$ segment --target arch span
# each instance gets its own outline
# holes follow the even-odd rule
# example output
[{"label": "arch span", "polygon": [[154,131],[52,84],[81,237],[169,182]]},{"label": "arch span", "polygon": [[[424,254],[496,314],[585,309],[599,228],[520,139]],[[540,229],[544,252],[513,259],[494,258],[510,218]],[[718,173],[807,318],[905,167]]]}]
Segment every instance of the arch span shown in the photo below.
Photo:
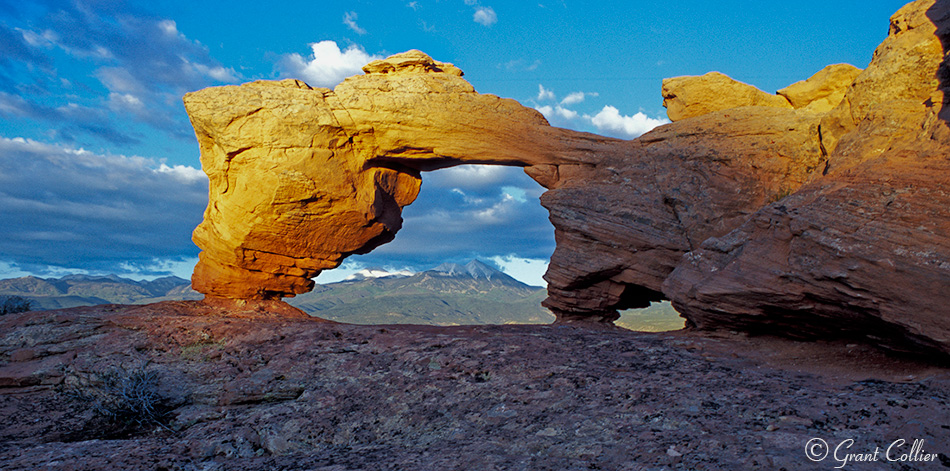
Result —
[{"label": "arch span", "polygon": [[[786,132],[788,121],[797,119],[792,110],[757,108],[741,112],[765,120],[776,128],[737,138],[744,151],[724,154],[716,140],[724,134],[738,133],[735,119],[719,116],[701,124],[706,130],[674,123],[631,142],[552,127],[537,111],[497,96],[477,93],[455,66],[435,61],[417,50],[366,65],[365,75],[350,77],[333,90],[312,88],[297,80],[267,81],[207,89],[185,95],[184,101],[199,141],[202,165],[210,180],[209,205],[192,238],[202,251],[192,279],[194,288],[210,297],[241,299],[278,299],[309,291],[317,273],[338,266],[348,255],[364,253],[391,240],[402,225],[401,209],[418,195],[422,172],[462,164],[517,165],[548,190],[540,199],[554,225],[557,244],[547,274],[549,296],[545,303],[560,319],[616,320],[618,309],[641,307],[664,298],[660,286],[682,256],[708,237],[724,234],[781,188],[798,188],[818,155],[816,124],[800,119],[802,132]],[[785,158],[750,166],[756,147],[779,151]]]}]

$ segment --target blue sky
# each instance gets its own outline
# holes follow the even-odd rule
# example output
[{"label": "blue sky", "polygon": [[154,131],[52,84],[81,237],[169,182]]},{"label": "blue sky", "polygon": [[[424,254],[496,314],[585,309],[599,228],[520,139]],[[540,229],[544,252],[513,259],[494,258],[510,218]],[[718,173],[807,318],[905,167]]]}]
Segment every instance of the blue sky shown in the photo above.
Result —
[{"label": "blue sky", "polygon": [[[49,1],[0,0],[0,277],[78,273],[116,273],[137,278],[174,274],[188,278],[198,252],[189,237],[206,204],[207,181],[201,172],[196,141],[180,100],[184,93],[201,88],[261,79],[300,78],[313,85],[331,87],[369,60],[410,49],[421,49],[438,60],[456,63],[479,92],[513,98],[544,113],[553,125],[625,138],[632,138],[666,120],[659,91],[662,78],[716,70],[770,92],[807,77],[829,64],[844,62],[864,68],[887,32],[889,17],[903,1],[779,2],[725,1],[660,1],[616,2],[455,0],[295,2],[230,1],[226,2],[130,2],[103,0]],[[554,246],[553,230],[537,200],[543,189],[515,168],[464,167],[425,174],[421,197],[404,211],[406,223],[394,242],[318,278],[325,283],[364,266],[425,269],[445,261],[487,260],[536,285]]]}]

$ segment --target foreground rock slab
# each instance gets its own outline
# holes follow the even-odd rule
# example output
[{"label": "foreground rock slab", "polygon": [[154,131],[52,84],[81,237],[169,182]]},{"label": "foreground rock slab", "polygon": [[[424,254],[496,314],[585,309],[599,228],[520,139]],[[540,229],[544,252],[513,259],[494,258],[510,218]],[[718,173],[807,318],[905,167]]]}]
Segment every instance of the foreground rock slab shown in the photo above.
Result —
[{"label": "foreground rock slab", "polygon": [[[900,469],[901,464],[937,469],[950,463],[950,373],[945,369],[890,359],[864,347],[840,344],[799,344],[765,338],[726,336],[705,339],[682,334],[642,334],[611,327],[533,326],[427,327],[419,326],[359,326],[270,317],[247,319],[209,315],[207,307],[191,302],[173,302],[144,306],[102,306],[12,315],[0,319],[0,457],[4,470],[67,469],[101,470],[124,469],[236,470],[299,469],[618,469],[830,469],[828,463],[811,463],[804,454],[805,442],[819,436],[833,445],[850,438],[861,451],[900,440],[921,440],[935,461],[919,463],[878,463],[878,469]],[[95,378],[114,371],[147,372],[156,377],[153,387],[167,413],[162,424],[123,428],[104,420],[82,396],[96,391]]]}]

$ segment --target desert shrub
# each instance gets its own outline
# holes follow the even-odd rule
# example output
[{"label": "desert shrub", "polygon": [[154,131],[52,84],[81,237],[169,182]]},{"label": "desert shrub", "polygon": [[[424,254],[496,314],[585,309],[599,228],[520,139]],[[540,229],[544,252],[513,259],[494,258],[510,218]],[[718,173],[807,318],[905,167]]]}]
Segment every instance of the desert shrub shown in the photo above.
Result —
[{"label": "desert shrub", "polygon": [[145,366],[131,370],[119,367],[114,367],[103,373],[84,373],[70,372],[64,384],[66,394],[92,410],[96,419],[83,430],[89,439],[98,436],[108,438],[120,438],[130,436],[157,426],[167,429],[168,414],[172,408],[171,399],[163,395],[159,390],[159,376],[156,371],[146,369]]},{"label": "desert shrub", "polygon": [[8,314],[31,311],[32,307],[32,302],[29,300],[19,296],[3,295],[0,298],[0,315],[4,315]]}]

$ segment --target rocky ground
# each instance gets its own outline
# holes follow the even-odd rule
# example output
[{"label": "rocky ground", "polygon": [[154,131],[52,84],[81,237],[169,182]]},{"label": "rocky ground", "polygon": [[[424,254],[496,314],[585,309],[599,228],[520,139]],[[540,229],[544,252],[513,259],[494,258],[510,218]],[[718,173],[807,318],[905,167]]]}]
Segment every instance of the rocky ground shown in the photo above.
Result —
[{"label": "rocky ground", "polygon": [[[820,463],[806,458],[806,442],[820,437],[832,448],[850,439],[853,445],[837,454],[882,452],[875,462],[848,462],[844,469],[944,469],[950,466],[950,368],[892,357],[856,344],[801,343],[727,333],[708,336],[685,332],[652,334],[576,325],[432,327],[412,326],[360,326],[271,317],[223,317],[194,302],[168,302],[149,306],[100,306],[10,315],[0,318],[0,470],[136,469],[159,470],[385,469],[400,470],[491,470],[832,469],[842,464],[830,456]],[[906,461],[888,462],[882,453],[899,438],[908,441],[892,459],[909,452]],[[910,454],[913,440],[923,440],[922,452]]]}]

